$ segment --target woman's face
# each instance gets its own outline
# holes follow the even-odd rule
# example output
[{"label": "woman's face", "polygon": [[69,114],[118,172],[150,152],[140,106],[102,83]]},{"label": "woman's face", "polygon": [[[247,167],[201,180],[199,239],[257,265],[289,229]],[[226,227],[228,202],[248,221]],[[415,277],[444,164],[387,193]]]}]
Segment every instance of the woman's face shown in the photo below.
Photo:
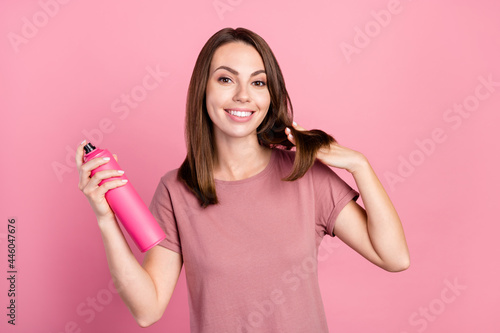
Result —
[{"label": "woman's face", "polygon": [[267,114],[270,104],[270,96],[267,86],[267,79],[262,58],[254,47],[240,42],[230,42],[219,47],[215,52],[212,59],[206,92],[206,104],[208,113],[214,125],[215,136],[220,139],[241,138],[256,135],[256,130]]}]

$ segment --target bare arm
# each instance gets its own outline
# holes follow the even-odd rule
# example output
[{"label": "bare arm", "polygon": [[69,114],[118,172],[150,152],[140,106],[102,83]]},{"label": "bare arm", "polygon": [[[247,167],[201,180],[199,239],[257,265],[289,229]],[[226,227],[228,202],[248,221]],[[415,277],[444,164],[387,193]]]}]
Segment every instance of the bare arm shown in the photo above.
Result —
[{"label": "bare arm", "polygon": [[[397,213],[391,201],[368,161],[364,155],[334,142],[330,146],[319,149],[316,157],[327,165],[347,170],[353,175],[366,208],[366,211],[354,201],[349,202],[341,211],[337,217],[334,227],[334,234],[345,243],[371,262],[385,270],[394,272],[408,269],[410,262],[409,252],[402,225]],[[286,133],[290,141],[295,144],[290,128],[286,128]],[[294,129],[300,131],[305,129],[294,123]]]},{"label": "bare arm", "polygon": [[397,213],[392,203],[368,161],[362,157],[358,166],[352,173],[367,211],[353,201],[346,205],[339,214],[335,223],[334,232],[341,240],[374,264],[388,271],[395,272],[407,269],[410,263],[409,251],[407,245],[402,225]]},{"label": "bare arm", "polygon": [[183,264],[182,257],[179,253],[172,251],[161,246],[155,246],[146,253],[142,267],[133,254],[117,223],[116,219],[99,221],[100,228],[109,267],[115,286],[120,296],[131,312],[138,324],[142,327],[147,327],[160,319],[166,309],[174,290]]},{"label": "bare arm", "polygon": [[115,216],[104,196],[108,190],[124,185],[120,180],[110,181],[98,186],[102,179],[119,176],[118,170],[107,170],[96,172],[91,178],[90,175],[92,170],[107,162],[100,157],[83,164],[83,143],[77,148],[76,159],[80,179],[79,188],[86,196],[96,216],[103,240],[109,268],[116,288],[125,303],[140,326],[145,327],[152,324],[161,318],[169,302],[179,276],[183,262],[180,254],[160,246],[156,246],[148,251],[141,266],[133,254],[118,224]]}]

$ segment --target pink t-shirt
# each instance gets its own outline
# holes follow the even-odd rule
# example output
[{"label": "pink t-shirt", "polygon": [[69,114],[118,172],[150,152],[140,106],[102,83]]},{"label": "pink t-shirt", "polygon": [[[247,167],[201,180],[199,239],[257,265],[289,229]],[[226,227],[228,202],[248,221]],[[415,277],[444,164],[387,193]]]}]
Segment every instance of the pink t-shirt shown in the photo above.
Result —
[{"label": "pink t-shirt", "polygon": [[232,181],[215,180],[217,194],[220,204],[202,208],[193,194],[177,178],[177,169],[167,172],[161,179],[150,205],[150,210],[165,231],[167,236],[159,245],[182,254],[188,288],[191,332],[217,333],[228,332],[316,332],[328,332],[327,323],[319,287],[317,271],[317,260],[318,248],[324,235],[331,235],[336,218],[344,206],[351,200],[357,200],[359,193],[342,180],[332,169],[317,160],[303,177],[293,182],[280,181],[291,172],[295,152],[278,149],[273,149],[270,162],[261,172],[247,179]]}]

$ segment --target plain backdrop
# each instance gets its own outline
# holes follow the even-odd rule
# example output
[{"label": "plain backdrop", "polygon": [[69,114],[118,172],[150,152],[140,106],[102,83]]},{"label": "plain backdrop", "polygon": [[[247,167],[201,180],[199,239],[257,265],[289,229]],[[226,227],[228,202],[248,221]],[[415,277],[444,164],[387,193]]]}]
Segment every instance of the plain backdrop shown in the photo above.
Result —
[{"label": "plain backdrop", "polygon": [[[0,246],[0,331],[5,332],[137,332],[141,330],[113,288],[100,235],[94,215],[84,195],[79,190],[73,151],[84,138],[118,155],[120,164],[147,205],[162,175],[179,166],[185,156],[184,117],[187,87],[197,55],[208,38],[223,27],[246,27],[261,35],[270,45],[281,66],[294,108],[294,119],[305,128],[319,128],[333,135],[341,144],[364,153],[386,189],[402,220],[411,254],[411,268],[398,274],[380,270],[337,239],[324,239],[319,263],[320,285],[330,330],[338,333],[498,332],[500,303],[499,232],[498,126],[500,122],[500,5],[493,1],[394,1],[278,1],[248,0],[164,1],[111,1],[1,0],[0,5],[0,151],[1,155]],[[189,314],[184,269],[164,317],[144,332],[189,332]],[[16,218],[16,326],[7,324],[9,299],[7,219]],[[354,188],[354,178],[344,170],[334,170]],[[130,242],[139,261],[144,255]]]}]

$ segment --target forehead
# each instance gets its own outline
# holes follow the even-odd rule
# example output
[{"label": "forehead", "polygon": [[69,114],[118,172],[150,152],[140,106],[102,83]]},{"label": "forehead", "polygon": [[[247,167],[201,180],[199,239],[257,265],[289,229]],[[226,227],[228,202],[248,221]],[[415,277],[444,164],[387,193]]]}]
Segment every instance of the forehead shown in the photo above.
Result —
[{"label": "forehead", "polygon": [[219,47],[214,53],[211,64],[211,73],[217,68],[222,65],[230,67],[240,72],[249,71],[253,72],[253,71],[265,68],[261,57],[257,50],[253,46],[240,42],[230,42]]}]

